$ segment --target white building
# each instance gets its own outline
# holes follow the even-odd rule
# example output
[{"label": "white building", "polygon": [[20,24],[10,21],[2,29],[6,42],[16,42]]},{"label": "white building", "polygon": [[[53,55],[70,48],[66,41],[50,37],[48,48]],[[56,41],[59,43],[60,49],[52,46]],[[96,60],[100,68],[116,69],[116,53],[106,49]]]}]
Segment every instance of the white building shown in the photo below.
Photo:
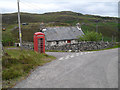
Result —
[{"label": "white building", "polygon": [[73,26],[69,27],[47,27],[45,33],[47,43],[46,44],[51,46],[56,45],[64,45],[68,43],[71,43],[72,44],[77,42],[78,36],[82,36],[84,34],[80,27],[76,26],[77,27],[71,27]]}]

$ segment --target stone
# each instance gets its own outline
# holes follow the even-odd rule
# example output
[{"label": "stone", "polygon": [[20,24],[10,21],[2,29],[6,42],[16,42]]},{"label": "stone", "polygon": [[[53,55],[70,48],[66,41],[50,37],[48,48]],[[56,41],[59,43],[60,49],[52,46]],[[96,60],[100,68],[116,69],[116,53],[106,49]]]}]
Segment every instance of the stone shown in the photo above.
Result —
[{"label": "stone", "polygon": [[[97,42],[89,41],[85,42],[86,41],[72,44],[61,45],[63,46],[56,45],[52,46],[46,45],[45,48],[47,50],[51,50],[66,51],[72,51],[70,52],[81,51],[92,50],[96,50],[108,48],[113,47],[116,43],[109,42],[105,42],[101,41],[103,42]],[[34,44],[31,42],[27,42],[25,43],[24,41],[23,46],[24,49],[34,50]]]}]

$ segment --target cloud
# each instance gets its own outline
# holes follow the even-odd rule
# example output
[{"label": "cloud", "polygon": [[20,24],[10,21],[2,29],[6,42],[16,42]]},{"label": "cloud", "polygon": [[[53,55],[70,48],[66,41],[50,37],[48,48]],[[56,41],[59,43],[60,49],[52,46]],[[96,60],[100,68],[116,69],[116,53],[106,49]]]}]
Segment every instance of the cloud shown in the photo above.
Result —
[{"label": "cloud", "polygon": [[92,3],[88,3],[84,4],[80,7],[83,7],[81,8],[83,13],[88,14],[86,13],[91,14],[97,15],[110,16],[117,16],[118,9],[117,11],[118,8],[117,3],[111,3],[107,2],[103,3],[98,3],[100,2],[94,3],[95,2]]},{"label": "cloud", "polygon": [[17,11],[17,3],[15,2],[16,0],[11,1],[11,2],[7,0],[5,0],[7,1],[4,0],[0,1],[0,11],[2,11],[2,13],[9,12],[13,12]]},{"label": "cloud", "polygon": [[[61,11],[70,11],[77,12],[85,14],[90,14],[106,16],[112,16],[117,17],[117,14],[118,10],[117,12],[118,6],[117,6],[118,4],[118,0],[91,0],[87,1],[89,0],[58,0],[60,1],[56,0],[42,0],[44,1],[38,0],[19,0],[21,1],[20,4],[20,10],[23,12],[40,13],[50,12]],[[17,4],[16,0],[6,0],[4,1],[2,0],[0,4],[0,8],[2,8],[3,13],[8,12],[17,12]]]}]

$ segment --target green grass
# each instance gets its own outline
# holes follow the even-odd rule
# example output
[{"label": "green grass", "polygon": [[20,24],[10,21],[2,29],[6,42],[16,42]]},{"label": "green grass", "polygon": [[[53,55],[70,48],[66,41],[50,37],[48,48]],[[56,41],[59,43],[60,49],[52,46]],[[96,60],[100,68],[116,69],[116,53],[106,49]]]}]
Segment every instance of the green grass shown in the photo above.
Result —
[{"label": "green grass", "polygon": [[48,54],[42,54],[28,50],[24,50],[22,51],[19,49],[15,50],[11,49],[9,51],[6,47],[5,49],[6,55],[5,54],[2,58],[2,67],[3,69],[2,74],[3,84],[3,88],[8,88],[13,86],[18,81],[25,78],[25,77],[29,75],[31,70],[34,70],[37,66],[41,66],[57,58],[55,58],[55,57],[47,55]]},{"label": "green grass", "polygon": [[6,25],[6,30],[4,31],[2,31],[2,41],[3,45],[7,45],[6,44],[8,45],[9,42],[14,42],[15,41],[15,37],[13,35],[11,31],[16,25],[17,27],[17,24],[13,24],[11,25]]},{"label": "green grass", "polygon": [[[32,42],[33,40],[33,34],[38,31],[40,31],[40,23],[43,22],[47,25],[45,26],[76,26],[76,23],[84,23],[84,25],[82,25],[82,28],[83,32],[90,31],[96,31],[96,24],[98,24],[98,32],[103,34],[102,35],[106,38],[104,38],[104,41],[111,41],[112,37],[112,35],[118,39],[117,37],[118,31],[117,32],[118,22],[117,24],[118,18],[110,17],[105,17],[90,15],[83,15],[80,13],[73,12],[69,11],[64,11],[60,12],[56,12],[41,14],[35,14],[25,13],[21,13],[21,23],[27,22],[30,25],[22,26],[22,36],[23,34],[22,40],[24,41],[28,41]],[[15,14],[3,14],[3,26],[4,24],[6,25],[7,23],[8,27],[7,25],[8,30],[10,27],[10,29],[14,27],[16,25],[17,27],[17,13],[13,13]],[[13,32],[12,30],[12,35],[16,42],[20,40],[17,39],[19,38],[18,34],[18,30],[14,30]],[[97,23],[94,21],[99,20],[99,22]],[[8,21],[7,19],[9,16],[10,20]],[[5,35],[3,36],[8,36],[6,35]]]}]

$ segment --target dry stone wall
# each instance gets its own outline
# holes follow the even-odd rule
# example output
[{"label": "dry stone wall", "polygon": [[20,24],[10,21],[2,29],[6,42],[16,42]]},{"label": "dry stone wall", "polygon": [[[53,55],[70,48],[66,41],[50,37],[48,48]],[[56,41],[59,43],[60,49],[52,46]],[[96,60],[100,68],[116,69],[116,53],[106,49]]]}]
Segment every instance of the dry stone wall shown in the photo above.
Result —
[{"label": "dry stone wall", "polygon": [[56,46],[58,45],[52,46],[46,46],[46,50],[52,50],[65,51],[70,51],[68,50],[73,51],[83,51],[94,50],[98,50],[112,47],[116,44],[115,43],[107,42],[78,42],[80,43],[72,44],[68,44],[61,46]]},{"label": "dry stone wall", "polygon": [[[58,45],[50,46],[46,46],[45,49],[48,50],[53,50],[57,51],[55,50],[62,51],[74,51],[72,52],[77,51],[85,51],[94,50],[98,50],[108,48],[114,47],[113,46],[116,44],[112,42],[94,42],[90,41],[88,42],[81,42],[73,44],[68,44],[60,46]],[[34,46],[33,43],[23,43],[23,47],[26,49],[34,50]]]},{"label": "dry stone wall", "polygon": [[26,49],[30,50],[34,50],[34,46],[33,42],[26,42],[22,43],[23,48]]}]

